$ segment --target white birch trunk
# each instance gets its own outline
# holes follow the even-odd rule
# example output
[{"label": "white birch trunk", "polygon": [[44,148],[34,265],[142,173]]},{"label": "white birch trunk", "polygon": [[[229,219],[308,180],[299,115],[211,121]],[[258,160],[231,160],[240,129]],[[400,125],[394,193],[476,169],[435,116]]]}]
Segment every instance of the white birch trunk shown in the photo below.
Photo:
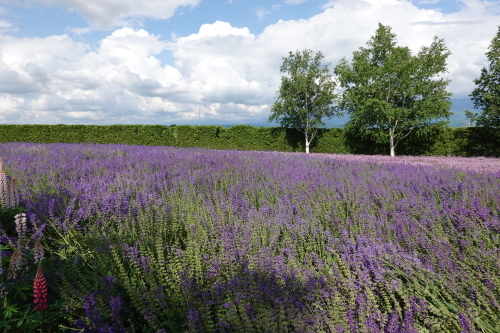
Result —
[{"label": "white birch trunk", "polygon": [[308,133],[306,129],[305,136],[305,144],[306,152],[308,155],[309,151],[309,147],[310,143],[308,136]]},{"label": "white birch trunk", "polygon": [[395,151],[394,138],[394,134],[395,130],[396,129],[392,128],[390,130],[389,128],[390,140],[390,155],[391,157],[395,157]]},{"label": "white birch trunk", "polygon": [[305,133],[305,139],[306,153],[309,154],[309,145],[310,143],[308,135],[309,131],[308,111],[308,95],[306,91],[306,101],[305,99],[306,107],[306,117],[307,117]]}]

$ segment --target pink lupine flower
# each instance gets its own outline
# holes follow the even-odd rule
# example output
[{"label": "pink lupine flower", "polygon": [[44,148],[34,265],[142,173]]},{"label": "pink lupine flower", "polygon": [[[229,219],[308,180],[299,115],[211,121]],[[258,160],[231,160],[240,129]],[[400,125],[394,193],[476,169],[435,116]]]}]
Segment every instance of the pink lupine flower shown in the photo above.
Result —
[{"label": "pink lupine flower", "polygon": [[16,178],[6,175],[3,169],[3,161],[0,157],[0,203],[2,209],[8,209],[16,207],[19,205],[19,195],[17,183]]},{"label": "pink lupine flower", "polygon": [[0,169],[0,201],[2,208],[2,209],[6,209],[9,204],[8,195],[8,188],[7,190],[8,184],[8,180],[7,176],[4,171]]},{"label": "pink lupine flower", "polygon": [[13,208],[19,205],[19,194],[17,184],[17,180],[13,177],[6,175],[4,171],[0,169],[0,202],[2,206],[2,209],[8,209]]},{"label": "pink lupine flower", "polygon": [[40,310],[45,310],[48,306],[48,291],[46,279],[43,274],[42,270],[42,266],[43,265],[39,264],[34,282],[34,303],[37,304],[34,309],[35,311]]},{"label": "pink lupine flower", "polygon": [[23,241],[26,237],[27,226],[26,221],[27,221],[25,213],[19,213],[21,214],[16,214],[14,218],[15,218],[16,231],[20,240],[23,239]]}]

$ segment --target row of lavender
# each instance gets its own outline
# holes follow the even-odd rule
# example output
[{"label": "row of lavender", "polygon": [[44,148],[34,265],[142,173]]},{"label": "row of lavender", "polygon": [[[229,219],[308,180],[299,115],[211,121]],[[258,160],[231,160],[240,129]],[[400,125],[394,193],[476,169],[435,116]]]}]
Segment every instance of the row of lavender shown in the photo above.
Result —
[{"label": "row of lavender", "polygon": [[453,168],[461,170],[468,170],[478,172],[496,172],[500,171],[500,158],[490,158],[480,157],[474,158],[452,157],[424,156],[403,156],[393,157],[386,155],[352,155],[330,154],[316,154],[320,156],[329,157],[337,159],[352,161],[380,163],[390,163],[419,165],[446,168]]},{"label": "row of lavender", "polygon": [[30,224],[44,231],[46,253],[60,268],[47,278],[59,287],[59,297],[63,300],[68,322],[85,331],[213,332],[499,332],[500,312],[500,171],[483,168],[477,173],[472,165],[487,165],[497,160],[462,159],[454,161],[450,167],[440,168],[412,164],[410,158],[398,158],[398,163],[357,160],[348,157],[262,152],[247,152],[116,145],[7,143],[0,145],[0,156],[4,158],[6,169],[19,180],[21,197]]}]

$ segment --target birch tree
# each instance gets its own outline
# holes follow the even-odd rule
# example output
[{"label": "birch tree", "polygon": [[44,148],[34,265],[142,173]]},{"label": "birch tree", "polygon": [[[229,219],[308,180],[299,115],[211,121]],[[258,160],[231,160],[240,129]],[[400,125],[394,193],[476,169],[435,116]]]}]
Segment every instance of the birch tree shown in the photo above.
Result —
[{"label": "birch tree", "polygon": [[367,43],[367,47],[354,52],[351,64],[343,57],[334,70],[344,91],[341,108],[349,113],[350,119],[345,126],[346,130],[354,131],[357,135],[370,137],[381,143],[389,143],[390,156],[395,156],[397,144],[411,134],[422,135],[436,127],[443,127],[447,125],[451,107],[450,96],[446,89],[449,81],[438,76],[446,71],[446,60],[450,53],[442,40],[435,37],[430,47],[422,47],[418,55],[412,55],[410,48],[396,46],[396,35],[391,32],[391,27],[379,24],[376,34]]},{"label": "birch tree", "polygon": [[297,53],[289,52],[289,56],[283,59],[283,63],[279,71],[284,74],[281,79],[281,84],[277,93],[277,98],[271,109],[271,114],[268,121],[278,121],[282,127],[289,128],[294,128],[305,134],[305,152],[309,154],[311,141],[316,137],[318,128],[325,125],[325,120],[339,114],[335,105],[337,97],[336,90],[337,85],[329,73],[328,65],[321,68],[321,59],[324,57],[320,51],[313,55],[312,50],[305,50]]},{"label": "birch tree", "polygon": [[480,113],[473,114],[472,112],[466,111],[467,118],[473,122],[478,126],[483,126],[493,128],[495,129],[500,128],[500,27],[499,25],[497,34],[493,39],[486,54],[489,64],[488,68],[484,67],[482,68],[480,77],[474,80],[476,87],[470,96],[474,104],[474,109],[483,109]]}]

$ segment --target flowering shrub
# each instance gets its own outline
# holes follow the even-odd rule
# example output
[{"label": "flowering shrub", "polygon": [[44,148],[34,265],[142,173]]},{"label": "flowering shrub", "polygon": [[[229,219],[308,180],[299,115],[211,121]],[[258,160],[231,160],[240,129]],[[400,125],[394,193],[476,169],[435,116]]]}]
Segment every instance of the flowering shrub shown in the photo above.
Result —
[{"label": "flowering shrub", "polygon": [[[44,316],[43,310],[48,309],[48,288],[47,281],[42,272],[42,260],[44,256],[44,251],[41,242],[41,236],[44,226],[40,225],[32,231],[28,224],[26,215],[23,207],[19,206],[19,197],[17,185],[15,178],[6,175],[2,168],[3,164],[0,158],[0,254],[0,297],[3,305],[0,309],[0,328],[5,332],[32,332],[40,330],[47,332],[60,332],[56,325],[60,323],[61,314],[53,311],[61,306],[61,300],[54,302],[51,311],[48,316]],[[32,277],[35,273],[33,271],[33,263],[38,265],[34,281]],[[7,269],[3,268],[4,261],[8,261]],[[35,243],[34,251],[30,251],[33,243]],[[15,235],[12,233],[15,228]],[[36,312],[41,310],[41,314]]]},{"label": "flowering shrub", "polygon": [[[500,319],[500,172],[494,159],[403,158],[379,161],[357,156],[228,151],[116,145],[72,144],[10,144],[0,144],[0,155],[17,179],[27,220],[34,235],[44,225],[45,251],[44,268],[52,262],[60,269],[56,299],[61,299],[68,327],[86,332],[462,332],[497,332]],[[52,292],[48,274],[49,307],[45,312],[50,313]]]}]

